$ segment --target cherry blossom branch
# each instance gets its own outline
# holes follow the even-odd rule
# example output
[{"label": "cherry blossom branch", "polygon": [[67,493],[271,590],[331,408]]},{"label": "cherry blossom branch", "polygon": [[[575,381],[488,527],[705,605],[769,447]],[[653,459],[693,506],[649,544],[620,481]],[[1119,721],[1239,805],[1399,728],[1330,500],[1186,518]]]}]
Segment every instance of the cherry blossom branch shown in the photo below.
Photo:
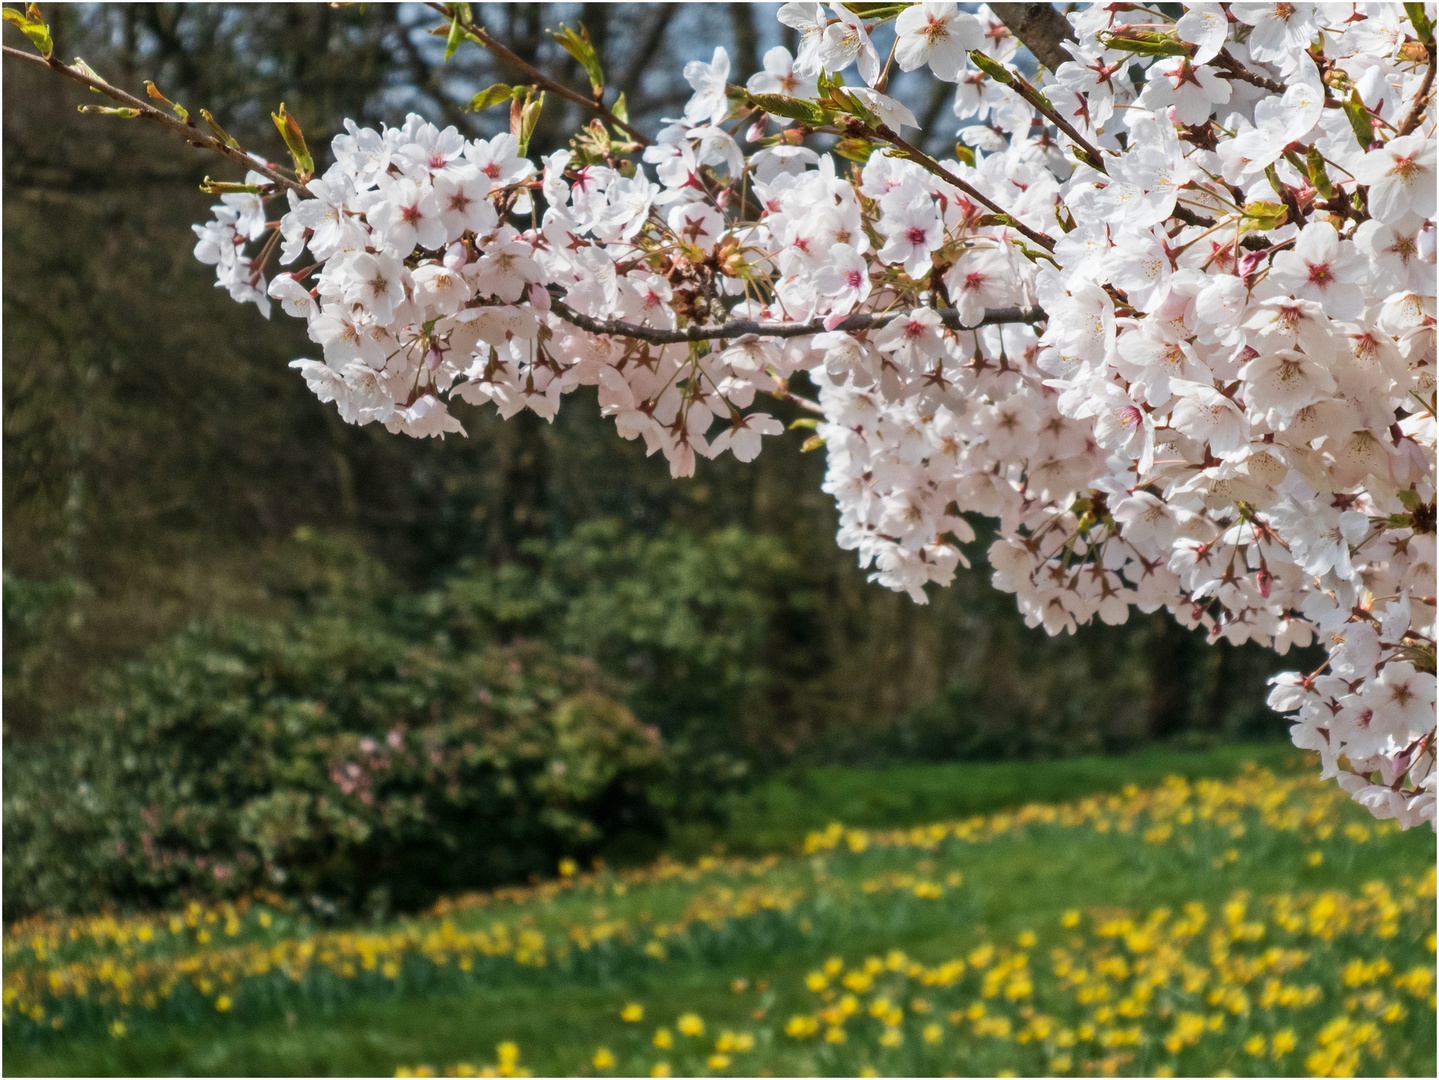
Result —
[{"label": "cherry blossom branch", "polygon": [[[786,339],[821,333],[827,330],[851,332],[880,328],[908,315],[908,311],[879,314],[858,314],[849,316],[837,325],[826,327],[824,316],[804,322],[762,322],[750,320],[736,320],[720,325],[698,325],[675,329],[649,327],[617,320],[596,319],[575,311],[557,297],[552,297],[552,309],[562,319],[590,333],[627,337],[653,344],[673,344],[754,336]],[[950,308],[934,309],[946,326],[960,330],[974,329],[980,326],[1039,322],[1047,317],[1039,307],[1012,307],[987,310],[981,322],[966,327],[960,320],[958,310]]]},{"label": "cherry blossom branch", "polygon": [[22,60],[64,76],[121,103],[124,108],[134,111],[135,117],[157,122],[177,132],[192,146],[210,151],[264,175],[280,187],[308,196],[310,192],[305,185],[285,176],[273,167],[226,143],[218,137],[206,135],[191,121],[182,120],[100,79],[87,74],[79,68],[66,65],[53,57],[49,59],[8,46],[0,46],[5,56]]},{"label": "cherry blossom branch", "polygon": [[1054,249],[1056,243],[1053,239],[1026,226],[1013,215],[992,201],[972,185],[957,176],[904,139],[885,124],[880,124],[872,131],[881,138],[902,150],[906,157],[971,197],[994,213],[1008,218],[1011,226],[1028,239],[1050,252]]},{"label": "cherry blossom branch", "polygon": [[[1285,84],[1248,69],[1226,49],[1222,49],[1209,62],[1233,79],[1243,81],[1274,94],[1282,96],[1288,88]],[[1325,86],[1324,108],[1342,108],[1341,104],[1333,98],[1327,86]]]},{"label": "cherry blossom branch", "polygon": [[1028,104],[1061,130],[1075,144],[1082,159],[1098,171],[1108,174],[1100,151],[1083,137],[1079,131],[1063,117],[1041,93],[1020,74],[989,58],[979,50],[971,50],[970,60],[990,77],[1013,90]]},{"label": "cherry blossom branch", "polygon": [[617,116],[599,100],[576,91],[550,78],[492,37],[483,27],[475,24],[462,5],[459,10],[453,10],[446,4],[432,2],[425,5],[447,19],[457,19],[460,28],[500,59],[517,69],[536,85],[547,91],[594,112],[611,125],[625,132],[643,146],[651,145],[652,140],[642,132]]}]

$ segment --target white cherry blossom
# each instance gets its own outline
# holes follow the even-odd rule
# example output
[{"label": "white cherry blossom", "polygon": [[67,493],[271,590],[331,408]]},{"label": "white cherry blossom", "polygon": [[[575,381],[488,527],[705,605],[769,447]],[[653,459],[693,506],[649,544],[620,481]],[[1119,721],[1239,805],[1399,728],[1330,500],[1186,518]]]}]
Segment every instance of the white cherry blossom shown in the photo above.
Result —
[{"label": "white cherry blossom", "polygon": [[[749,462],[785,429],[761,396],[800,398],[793,377],[807,373],[842,545],[883,585],[921,601],[954,578],[974,513],[995,520],[990,569],[1028,624],[1054,634],[1159,609],[1214,641],[1262,643],[1280,653],[1317,641],[1329,658],[1320,671],[1278,677],[1269,704],[1291,718],[1291,737],[1363,805],[1408,827],[1435,818],[1435,130],[1409,16],[1394,5],[1247,4],[1152,8],[1143,17],[1194,46],[1187,56],[1155,57],[1108,47],[1095,36],[1126,16],[1109,4],[1075,7],[1069,61],[1034,81],[1090,145],[1079,149],[1048,113],[964,62],[971,46],[1006,64],[1018,42],[987,8],[972,17],[947,2],[908,7],[895,21],[897,67],[957,85],[962,160],[934,160],[886,142],[917,119],[878,85],[881,63],[862,19],[846,6],[788,3],[778,19],[801,33],[797,56],[772,48],[749,90],[813,99],[817,73],[860,65],[856,123],[872,147],[861,169],[795,137],[794,124],[751,112],[746,132],[729,132],[728,55],[690,65],[693,98],[632,164],[573,145],[534,165],[511,133],[474,141],[410,115],[398,129],[346,126],[331,144],[334,164],[284,200],[253,171],[255,191],[225,194],[196,234],[196,255],[234,298],[302,318],[322,357],[292,366],[345,421],[426,437],[462,431],[448,407],[455,400],[553,419],[578,386],[596,386],[600,412],[684,477],[718,453]],[[1353,93],[1371,110],[1370,123],[1325,101]],[[1031,322],[995,322],[1000,310],[1034,305]]]}]

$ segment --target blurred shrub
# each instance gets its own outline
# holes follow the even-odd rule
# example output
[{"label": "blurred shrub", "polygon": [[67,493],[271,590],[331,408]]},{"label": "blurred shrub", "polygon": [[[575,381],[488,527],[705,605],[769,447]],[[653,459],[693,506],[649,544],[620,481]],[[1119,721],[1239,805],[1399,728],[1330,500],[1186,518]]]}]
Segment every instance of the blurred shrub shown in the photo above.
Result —
[{"label": "blurred shrub", "polygon": [[669,772],[660,733],[639,723],[618,698],[618,686],[587,660],[558,655],[543,643],[524,642],[457,652],[407,641],[379,620],[314,614],[286,623],[234,619],[188,631],[108,677],[104,704],[77,716],[78,732],[42,746],[12,748],[5,761],[4,840],[5,900],[11,914],[51,907],[87,911],[114,904],[172,903],[184,896],[230,896],[263,884],[312,899],[318,908],[414,908],[444,891],[494,884],[552,870],[560,854],[592,854],[630,833],[657,837],[664,827],[653,796]]},{"label": "blurred shrub", "polygon": [[743,769],[742,760],[764,755],[780,731],[797,721],[793,698],[824,673],[827,657],[805,645],[816,636],[820,602],[782,539],[731,527],[699,536],[673,529],[647,537],[608,517],[583,523],[562,541],[525,544],[521,560],[495,570],[470,561],[441,589],[422,600],[423,615],[458,645],[489,639],[540,638],[562,652],[586,656],[628,685],[627,702],[639,718],[660,728],[682,761],[710,771],[709,783]]},{"label": "blurred shrub", "polygon": [[231,895],[263,884],[345,909],[413,908],[446,891],[510,881],[552,870],[560,855],[646,854],[681,820],[722,820],[729,796],[748,774],[752,736],[780,722],[793,683],[773,644],[814,605],[781,541],[730,528],[698,539],[678,530],[647,538],[612,520],[597,520],[557,543],[528,545],[524,561],[492,569],[473,562],[436,591],[404,595],[354,539],[303,528],[271,554],[261,575],[265,591],[298,612],[290,621],[232,617],[198,625],[102,678],[95,705],[75,712],[60,739],[12,747],[5,760],[5,900],[16,912],[56,906],[83,911],[113,903],[160,904],[188,895]]}]

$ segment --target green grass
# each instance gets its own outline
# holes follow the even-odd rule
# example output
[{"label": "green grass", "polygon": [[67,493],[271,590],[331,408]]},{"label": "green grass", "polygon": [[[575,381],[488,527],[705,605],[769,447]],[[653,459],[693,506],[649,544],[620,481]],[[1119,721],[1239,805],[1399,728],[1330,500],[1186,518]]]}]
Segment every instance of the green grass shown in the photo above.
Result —
[{"label": "green grass", "polygon": [[731,853],[751,855],[790,851],[805,835],[836,821],[862,828],[902,827],[996,811],[1030,802],[1062,802],[1101,792],[1118,791],[1126,785],[1152,786],[1168,776],[1228,778],[1237,775],[1246,762],[1284,772],[1307,768],[1304,754],[1287,743],[1235,744],[1196,752],[1155,746],[1124,756],[1088,756],[1049,761],[959,762],[901,765],[877,769],[835,766],[787,769],[753,788],[737,803],[725,829],[694,828],[677,838],[673,848],[679,856],[696,857],[718,845]]},{"label": "green grass", "polygon": [[[1037,1046],[977,1037],[945,1021],[945,1043],[929,1048],[918,1035],[925,1016],[907,1016],[905,1045],[887,1050],[856,1035],[844,1049],[783,1034],[789,1017],[811,1013],[820,1003],[803,980],[831,955],[851,966],[896,948],[931,966],[990,942],[1008,948],[1023,931],[1035,931],[1036,994],[1048,950],[1071,942],[1059,914],[1079,909],[1094,928],[1105,910],[1146,911],[1200,900],[1214,917],[1237,889],[1261,896],[1336,888],[1357,897],[1366,881],[1386,882],[1397,895],[1434,866],[1433,834],[1382,829],[1331,789],[1305,786],[1291,796],[1297,807],[1317,807],[1315,822],[1362,825],[1364,834],[1263,826],[1259,810],[1247,809],[1231,823],[1176,825],[1169,839],[1144,838],[1152,813],[1127,832],[1039,823],[984,834],[983,843],[952,837],[930,850],[871,841],[860,853],[846,846],[758,866],[714,865],[685,880],[599,875],[577,885],[456,911],[448,917],[462,931],[502,922],[544,933],[551,959],[544,969],[517,966],[504,956],[468,982],[412,957],[397,980],[319,974],[271,996],[236,991],[234,1009],[222,1015],[196,993],[187,1019],[159,1019],[131,1006],[123,1038],[106,1033],[109,1013],[74,1013],[63,1032],[40,1031],[7,1008],[5,1068],[12,1075],[231,1074],[390,1074],[403,1065],[495,1062],[495,1044],[512,1039],[523,1049],[522,1065],[540,1074],[590,1072],[596,1047],[606,1046],[620,1059],[615,1074],[670,1060],[677,1074],[708,1071],[706,1055],[720,1029],[751,1032],[759,1044],[727,1071],[852,1073],[866,1063],[896,1073],[1044,1071]],[[1206,753],[1149,752],[1126,758],[1041,763],[915,766],[882,770],[816,769],[775,779],[750,794],[721,840],[733,851],[786,851],[833,820],[871,828],[903,827],[1156,783],[1166,775],[1233,777],[1247,759],[1279,768],[1300,763],[1287,747],[1233,747]],[[1389,956],[1396,971],[1433,962],[1432,898],[1401,918],[1396,934],[1305,943],[1313,958],[1300,974],[1324,984],[1324,999],[1299,1020],[1259,1010],[1233,1021],[1216,1043],[1170,1056],[1155,1042],[1167,1028],[1155,1018],[1139,1056],[1113,1065],[1120,1073],[1145,1073],[1170,1060],[1191,1072],[1304,1072],[1304,1048],[1278,1063],[1241,1052],[1242,1039],[1290,1022],[1311,1043],[1318,1025],[1347,1009],[1339,966],[1353,957]],[[798,895],[790,911],[734,912],[708,926],[701,920],[671,943],[664,963],[640,949],[655,922],[674,922],[697,896],[739,895],[746,887]],[[1384,1068],[1433,1075],[1434,1016],[1430,999],[1407,1000],[1406,1016],[1384,1024]],[[635,941],[560,957],[567,927],[623,919]],[[681,1011],[705,1017],[708,1037],[663,1053],[649,1043],[657,1024],[672,1026]],[[300,917],[282,915],[266,930],[246,922],[234,942],[270,942],[317,932]],[[932,898],[917,898],[909,886],[866,892],[862,886],[899,873],[943,884],[955,872],[964,882]],[[195,952],[189,937],[155,943],[147,957]],[[941,999],[953,1006],[979,1000],[977,984],[963,984]],[[6,975],[35,961],[7,941]],[[643,1024],[624,1024],[617,1015],[627,1001],[646,1007]],[[98,949],[81,942],[66,957]]]}]

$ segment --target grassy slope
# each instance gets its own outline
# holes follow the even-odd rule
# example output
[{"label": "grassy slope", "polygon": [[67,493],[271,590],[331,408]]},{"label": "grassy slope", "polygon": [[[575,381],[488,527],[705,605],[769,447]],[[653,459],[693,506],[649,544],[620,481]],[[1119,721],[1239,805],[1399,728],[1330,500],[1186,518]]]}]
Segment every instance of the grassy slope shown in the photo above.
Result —
[{"label": "grassy slope", "polygon": [[[1362,881],[1419,873],[1434,861],[1433,836],[1418,831],[1362,846],[1342,845],[1318,867],[1308,866],[1292,837],[1249,836],[1239,861],[1214,872],[1211,851],[1182,852],[1077,830],[1059,843],[1004,842],[964,849],[939,868],[962,865],[966,885],[931,904],[877,903],[832,929],[774,947],[739,939],[716,959],[679,962],[631,971],[608,984],[516,983],[408,998],[359,1000],[330,1009],[316,1007],[287,1018],[246,1022],[240,1016],[137,1030],[124,1040],[98,1035],[30,1042],[8,1038],[4,1065],[9,1074],[391,1074],[399,1064],[492,1060],[495,1043],[514,1038],[535,1073],[575,1071],[601,1042],[614,1042],[616,1012],[626,1000],[643,1002],[648,1014],[644,1035],[682,1009],[700,1012],[712,1025],[752,1026],[749,1012],[762,1002],[752,989],[738,996],[729,989],[732,978],[767,979],[778,998],[767,1003],[777,1017],[803,1005],[802,975],[824,957],[840,952],[849,960],[897,946],[933,963],[987,940],[1011,940],[1021,929],[1050,927],[1060,909],[1093,905],[1144,908],[1198,899],[1213,905],[1241,886],[1259,894],[1330,886],[1354,891]],[[1246,759],[1281,765],[1294,756],[1277,748],[1229,748],[1215,752],[1185,755],[1149,753],[1130,758],[1010,765],[940,765],[883,770],[827,769],[766,785],[739,813],[727,840],[732,850],[786,847],[806,830],[836,820],[872,826],[907,825],[1030,801],[1058,800],[1135,782],[1144,786],[1168,773],[1228,777]],[[636,909],[659,898],[637,889],[623,900],[610,900],[611,910]],[[1417,1049],[1413,1069],[1432,1067],[1431,1047]]]},{"label": "grassy slope", "polygon": [[724,831],[699,830],[679,838],[676,854],[699,855],[718,843],[731,853],[751,855],[790,851],[809,833],[836,821],[862,828],[902,827],[987,813],[1031,802],[1062,802],[1101,792],[1117,791],[1127,784],[1150,787],[1168,776],[1227,778],[1236,775],[1246,761],[1281,772],[1306,769],[1304,754],[1287,743],[1235,744],[1199,752],[1152,748],[1124,756],[1093,756],[1037,762],[1021,761],[900,765],[879,769],[824,767],[785,771],[752,790],[738,805]]}]

